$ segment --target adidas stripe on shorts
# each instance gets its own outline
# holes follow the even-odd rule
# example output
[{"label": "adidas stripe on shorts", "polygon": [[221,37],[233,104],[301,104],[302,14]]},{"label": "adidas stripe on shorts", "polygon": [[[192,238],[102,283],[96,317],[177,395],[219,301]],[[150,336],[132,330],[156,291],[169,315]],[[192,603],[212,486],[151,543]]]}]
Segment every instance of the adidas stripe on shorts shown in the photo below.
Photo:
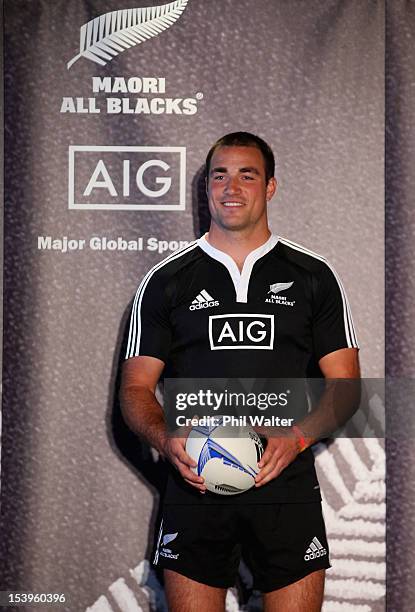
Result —
[{"label": "adidas stripe on shorts", "polygon": [[329,552],[320,501],[308,503],[248,505],[209,505],[201,506],[166,504],[156,540],[153,563],[157,566],[175,571],[201,583],[220,588],[228,588],[234,586],[241,557],[253,574],[253,588],[265,592],[269,592],[294,583],[314,571],[330,567]]}]

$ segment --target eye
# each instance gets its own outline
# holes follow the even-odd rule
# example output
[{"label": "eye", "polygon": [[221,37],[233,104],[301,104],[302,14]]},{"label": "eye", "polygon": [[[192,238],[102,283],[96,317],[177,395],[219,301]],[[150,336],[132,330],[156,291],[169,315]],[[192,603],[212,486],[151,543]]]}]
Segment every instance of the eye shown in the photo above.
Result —
[{"label": "eye", "polygon": [[215,175],[214,178],[215,181],[218,181],[223,180],[224,176],[225,175]]},{"label": "eye", "polygon": [[249,175],[244,175],[243,174],[242,179],[247,180],[254,180],[254,177]]}]

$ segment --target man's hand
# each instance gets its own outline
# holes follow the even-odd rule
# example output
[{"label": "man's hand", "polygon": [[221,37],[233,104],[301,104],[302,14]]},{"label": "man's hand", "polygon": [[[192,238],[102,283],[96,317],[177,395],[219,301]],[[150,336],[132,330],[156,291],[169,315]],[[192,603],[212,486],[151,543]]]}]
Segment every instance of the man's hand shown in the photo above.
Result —
[{"label": "man's hand", "polygon": [[207,490],[203,479],[197,475],[189,468],[197,465],[185,451],[187,436],[191,428],[181,430],[183,437],[169,437],[163,411],[155,396],[155,389],[165,364],[159,359],[146,356],[137,356],[124,361],[122,383],[120,393],[122,411],[125,419],[131,430],[145,438],[149,444],[155,448],[168,460],[172,463],[186,481],[203,493]]},{"label": "man's hand", "polygon": [[202,493],[205,493],[206,487],[204,484],[204,479],[193,472],[190,468],[197,466],[197,463],[186,453],[185,448],[187,437],[171,437],[167,436],[163,446],[162,453],[172,464],[176,468],[187,483],[197,489]]},{"label": "man's hand", "polygon": [[296,458],[300,451],[298,441],[295,436],[291,435],[280,437],[268,437],[266,449],[258,465],[261,469],[255,479],[256,483],[255,486],[260,487],[276,477]]}]

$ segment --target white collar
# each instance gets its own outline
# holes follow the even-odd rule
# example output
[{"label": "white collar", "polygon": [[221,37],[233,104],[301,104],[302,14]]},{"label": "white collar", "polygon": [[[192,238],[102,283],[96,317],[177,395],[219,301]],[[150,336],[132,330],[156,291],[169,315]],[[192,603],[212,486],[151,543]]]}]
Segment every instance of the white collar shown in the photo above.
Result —
[{"label": "white collar", "polygon": [[236,293],[236,301],[246,303],[248,298],[249,281],[254,264],[261,258],[274,248],[278,241],[278,236],[272,234],[266,242],[262,245],[250,252],[246,258],[243,265],[242,272],[240,272],[236,263],[231,256],[208,243],[206,234],[197,240],[198,244],[202,250],[206,252],[207,254],[221,263],[227,268],[232,279]]}]

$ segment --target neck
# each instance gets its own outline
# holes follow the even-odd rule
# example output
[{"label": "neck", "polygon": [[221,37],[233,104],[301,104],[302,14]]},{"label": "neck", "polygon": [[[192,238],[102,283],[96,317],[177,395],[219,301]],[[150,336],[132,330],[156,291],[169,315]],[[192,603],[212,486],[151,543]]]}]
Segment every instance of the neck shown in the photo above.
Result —
[{"label": "neck", "polygon": [[245,260],[249,253],[266,243],[271,234],[267,223],[263,228],[255,228],[250,230],[236,231],[225,230],[212,222],[207,237],[208,242],[216,248],[226,253],[233,258],[241,272]]}]

